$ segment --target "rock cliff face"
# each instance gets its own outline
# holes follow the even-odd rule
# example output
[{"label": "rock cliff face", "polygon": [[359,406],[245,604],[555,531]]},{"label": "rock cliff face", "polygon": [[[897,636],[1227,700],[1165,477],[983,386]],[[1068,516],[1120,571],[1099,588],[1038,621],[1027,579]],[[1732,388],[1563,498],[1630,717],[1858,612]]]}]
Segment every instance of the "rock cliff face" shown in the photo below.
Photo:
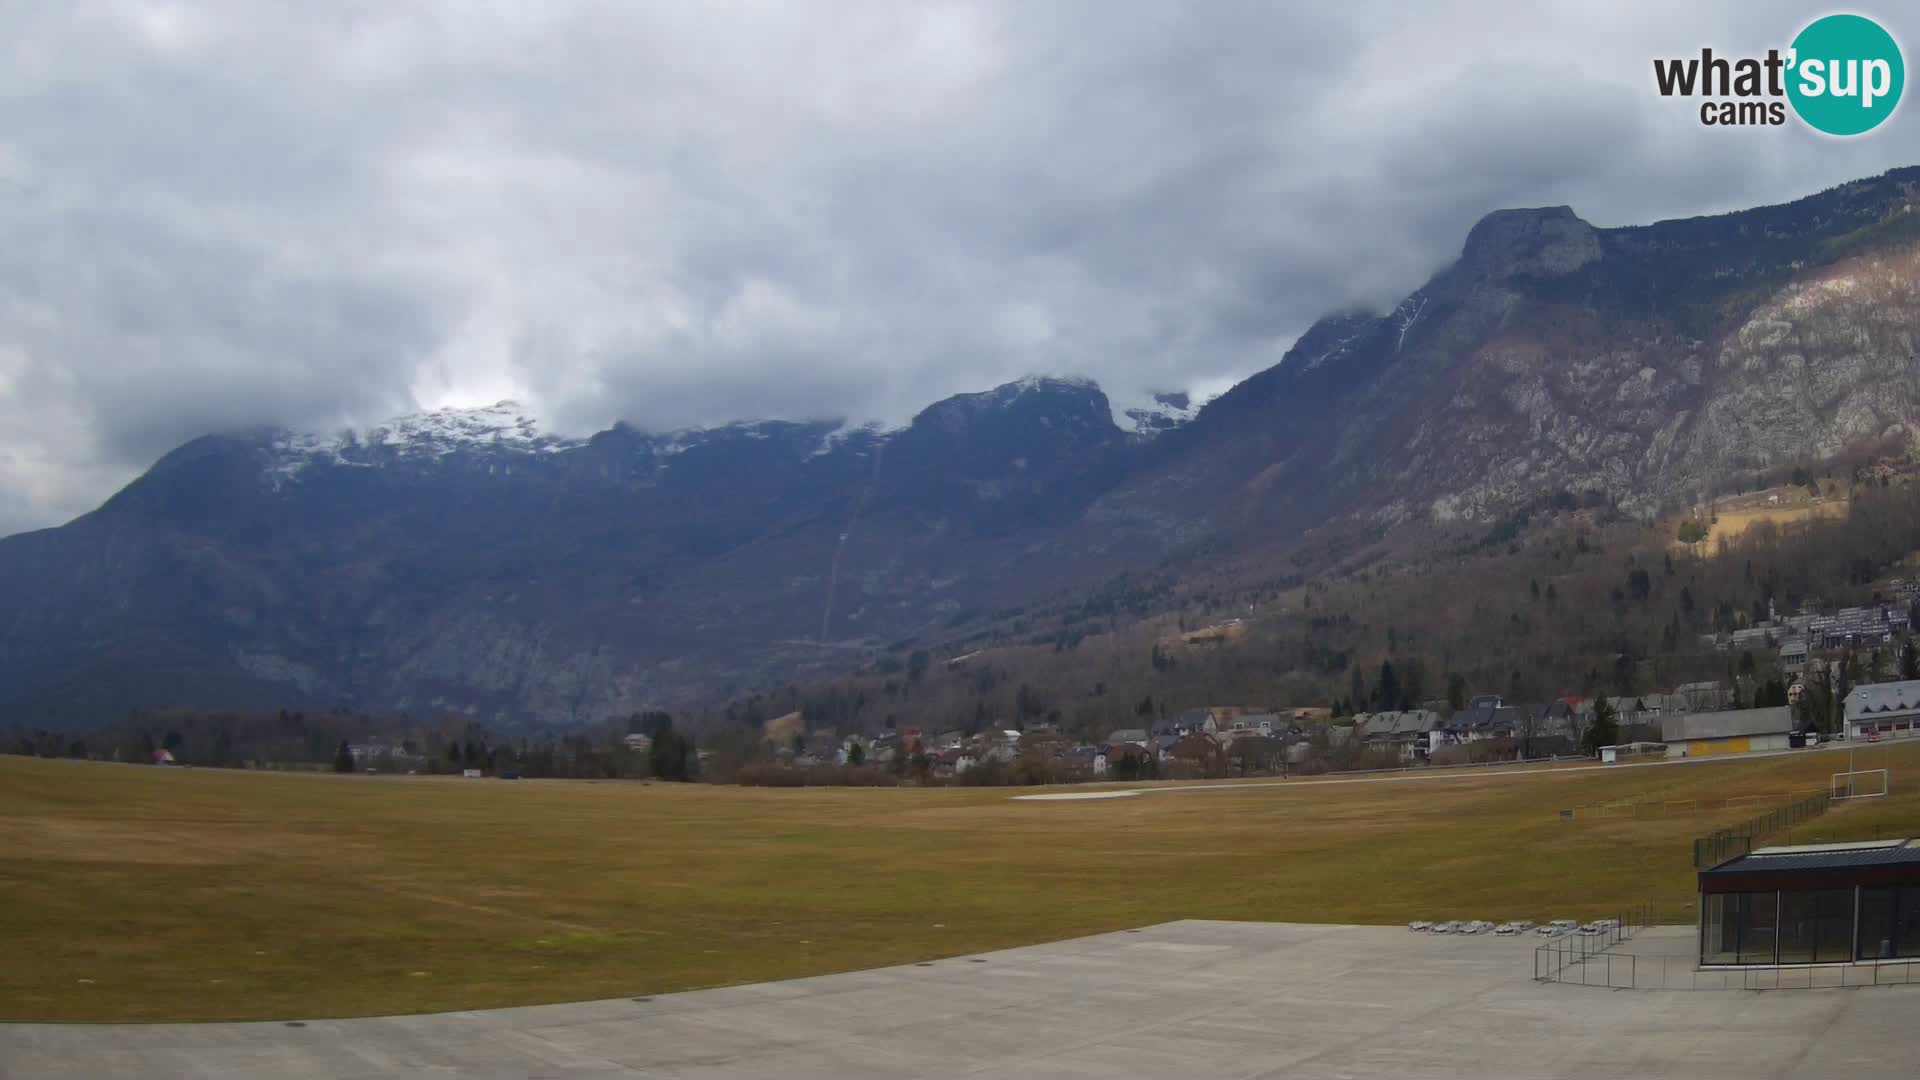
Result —
[{"label": "rock cliff face", "polygon": [[1250,525],[1268,529],[1350,513],[1382,520],[1489,518],[1547,492],[1601,492],[1630,511],[1648,515],[1757,469],[1824,457],[1869,440],[1911,450],[1919,439],[1920,215],[1914,212],[1920,169],[1907,169],[1781,206],[1635,228],[1594,229],[1564,207],[1495,212],[1472,229],[1459,260],[1383,316],[1340,314],[1310,328],[1279,366],[1237,386],[1164,443],[1154,464],[1104,498],[1093,513],[1119,522],[1165,518],[1169,491],[1188,491],[1180,517],[1195,531]]},{"label": "rock cliff face", "polygon": [[547,436],[510,406],[408,417],[368,431],[325,436],[260,430],[208,436],[180,447],[96,511],[60,528],[0,540],[0,721],[87,724],[131,706],[320,704],[561,724],[841,669],[878,653],[932,643],[973,616],[1154,565],[1181,544],[1281,545],[1319,523],[1489,519],[1548,492],[1598,492],[1646,515],[1757,469],[1818,459],[1863,444],[1911,450],[1920,439],[1920,169],[1906,169],[1773,208],[1632,228],[1594,229],[1565,207],[1493,212],[1469,233],[1458,260],[1385,314],[1343,312],[1311,326],[1281,362],[1198,409],[1175,397],[1121,415],[1091,383],[1037,378],[933,404],[899,432],[822,423],[744,423],[707,431],[648,433],[621,426],[578,441]]}]

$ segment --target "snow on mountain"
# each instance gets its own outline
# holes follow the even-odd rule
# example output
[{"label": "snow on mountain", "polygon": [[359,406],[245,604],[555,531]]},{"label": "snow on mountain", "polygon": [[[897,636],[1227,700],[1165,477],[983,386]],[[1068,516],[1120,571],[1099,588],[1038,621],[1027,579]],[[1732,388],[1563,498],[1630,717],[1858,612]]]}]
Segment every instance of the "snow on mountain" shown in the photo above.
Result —
[{"label": "snow on mountain", "polygon": [[1195,416],[1204,402],[1194,400],[1187,392],[1153,392],[1146,399],[1135,402],[1113,401],[1114,422],[1123,430],[1133,434],[1150,437],[1185,424]]},{"label": "snow on mountain", "polygon": [[879,441],[905,430],[904,426],[891,427],[878,420],[856,425],[843,420],[839,425],[822,435],[816,448],[806,456],[810,459],[824,457],[834,453],[850,440],[863,438],[872,441]]},{"label": "snow on mountain", "polygon": [[[529,409],[515,401],[502,401],[489,406],[427,410],[396,417],[373,425],[326,432],[279,430],[270,435],[268,474],[275,487],[315,464],[343,467],[374,467],[395,462],[437,462],[453,454],[478,452],[552,455],[583,447],[588,440],[544,433]],[[644,439],[657,463],[723,437],[769,440],[797,427],[818,428],[818,423],[774,420],[743,420],[712,427],[693,427],[664,431],[633,430]],[[957,409],[975,412],[1005,408],[1032,394],[1075,390],[1100,391],[1096,382],[1080,377],[1033,375],[980,392],[957,395],[929,406],[928,412]],[[1116,404],[1112,409],[1115,423],[1124,430],[1151,434],[1183,423],[1194,413],[1185,394],[1155,394],[1125,412]],[[888,441],[907,429],[874,422],[842,422],[824,428],[804,456],[810,459],[831,455],[848,442]]]},{"label": "snow on mountain", "polygon": [[270,471],[282,478],[291,477],[315,462],[367,466],[389,458],[436,461],[458,451],[501,450],[532,454],[554,454],[584,445],[583,441],[542,433],[533,417],[518,402],[502,401],[490,406],[471,408],[444,408],[400,416],[366,428],[341,430],[331,434],[311,432],[279,431],[273,435],[270,445],[274,460]]},{"label": "snow on mountain", "polygon": [[459,449],[485,446],[545,453],[559,452],[580,445],[578,441],[540,433],[536,422],[517,402],[503,401],[490,406],[463,409],[445,408],[396,418],[360,434],[359,440],[363,445],[393,447],[409,453],[427,453],[437,456]]}]

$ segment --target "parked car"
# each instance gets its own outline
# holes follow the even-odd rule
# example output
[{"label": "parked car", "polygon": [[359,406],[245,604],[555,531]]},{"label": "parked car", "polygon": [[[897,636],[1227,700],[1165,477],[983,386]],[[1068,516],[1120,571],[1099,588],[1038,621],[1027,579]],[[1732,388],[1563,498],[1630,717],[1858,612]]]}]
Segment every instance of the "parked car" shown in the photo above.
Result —
[{"label": "parked car", "polygon": [[1481,922],[1478,920],[1471,920],[1460,924],[1458,932],[1464,934],[1479,934],[1482,930]]},{"label": "parked car", "polygon": [[1435,934],[1450,934],[1458,931],[1460,924],[1456,921],[1445,921],[1434,924],[1431,928],[1431,932]]},{"label": "parked car", "polygon": [[1558,932],[1562,933],[1571,932],[1577,929],[1580,924],[1574,920],[1568,919],[1554,919],[1549,925]]},{"label": "parked car", "polygon": [[1533,932],[1536,928],[1537,924],[1531,920],[1519,920],[1512,923],[1516,933],[1524,933]]},{"label": "parked car", "polygon": [[1416,920],[1409,923],[1408,927],[1410,931],[1423,932],[1432,930],[1434,925],[1431,921],[1423,920]]},{"label": "parked car", "polygon": [[1504,936],[1511,936],[1518,932],[1514,923],[1507,922],[1496,925],[1493,930],[1493,934]]}]

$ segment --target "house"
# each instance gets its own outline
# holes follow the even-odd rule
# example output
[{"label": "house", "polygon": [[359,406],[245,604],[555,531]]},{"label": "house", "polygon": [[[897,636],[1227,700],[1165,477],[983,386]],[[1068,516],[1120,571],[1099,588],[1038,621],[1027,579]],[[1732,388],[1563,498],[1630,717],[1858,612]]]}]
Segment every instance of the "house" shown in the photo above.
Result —
[{"label": "house", "polygon": [[1065,758],[1068,763],[1080,769],[1086,770],[1094,777],[1106,775],[1108,763],[1104,748],[1088,745],[1078,745],[1066,751]]},{"label": "house", "polygon": [[1218,729],[1218,723],[1213,711],[1208,708],[1194,708],[1182,711],[1171,721],[1173,729],[1171,734],[1214,734]]},{"label": "house", "polygon": [[1157,745],[1160,761],[1165,764],[1178,760],[1196,768],[1204,768],[1219,759],[1222,752],[1217,741],[1208,734],[1195,733],[1174,738],[1169,744]]},{"label": "house", "polygon": [[976,757],[983,761],[991,760],[1005,763],[1014,761],[1018,753],[1016,744],[991,739],[982,749],[976,752]]},{"label": "house", "polygon": [[1843,708],[1845,737],[1850,740],[1883,741],[1891,739],[1920,737],[1920,679],[1854,687],[1844,699]]},{"label": "house", "polygon": [[1614,696],[1607,699],[1617,723],[1624,727],[1631,724],[1646,723],[1660,715],[1659,709],[1649,704],[1641,695],[1633,696]]},{"label": "house", "polygon": [[1807,639],[1803,637],[1792,637],[1782,641],[1779,647],[1779,662],[1783,670],[1794,672],[1803,670],[1808,660],[1810,651]]},{"label": "house", "polygon": [[1561,700],[1542,706],[1534,707],[1530,725],[1522,730],[1520,751],[1524,756],[1531,757],[1577,753],[1584,726],[1573,702]]},{"label": "house", "polygon": [[1286,726],[1277,714],[1269,713],[1247,714],[1233,719],[1226,731],[1222,733],[1232,739],[1256,736],[1272,737],[1282,733]]},{"label": "house", "polygon": [[1674,686],[1674,696],[1686,702],[1686,709],[1692,713],[1710,713],[1719,706],[1727,698],[1720,691],[1720,681],[1710,678],[1704,682],[1683,682],[1678,686]]},{"label": "house", "polygon": [[1653,716],[1663,716],[1682,712],[1699,711],[1711,711],[1711,709],[1695,709],[1693,705],[1694,697],[1677,691],[1671,693],[1655,692],[1644,695],[1640,699],[1644,707]]},{"label": "house", "polygon": [[1499,697],[1487,695],[1491,700],[1485,704],[1472,705],[1455,713],[1444,725],[1447,741],[1463,743],[1500,738],[1512,738],[1522,732],[1531,719],[1520,707],[1499,704]]},{"label": "house", "polygon": [[1662,741],[1667,745],[1667,757],[1674,758],[1789,749],[1789,737],[1793,727],[1792,710],[1785,705],[1766,708],[1676,714],[1661,718]]},{"label": "house", "polygon": [[1379,748],[1392,748],[1398,751],[1403,761],[1424,760],[1432,751],[1449,742],[1444,722],[1438,714],[1424,709],[1381,712],[1366,717],[1364,727],[1357,716],[1355,729],[1369,746]]}]

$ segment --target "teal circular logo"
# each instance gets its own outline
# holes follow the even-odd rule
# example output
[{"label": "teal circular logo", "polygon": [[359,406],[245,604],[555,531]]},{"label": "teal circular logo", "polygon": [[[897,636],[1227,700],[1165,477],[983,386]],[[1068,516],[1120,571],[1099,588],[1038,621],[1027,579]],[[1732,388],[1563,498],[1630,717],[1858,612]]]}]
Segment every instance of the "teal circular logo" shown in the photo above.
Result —
[{"label": "teal circular logo", "polygon": [[1796,113],[1810,126],[1828,135],[1851,136],[1871,131],[1895,111],[1904,87],[1904,61],[1896,40],[1875,21],[1856,14],[1836,14],[1819,18],[1802,29],[1792,42],[1788,96]]}]

